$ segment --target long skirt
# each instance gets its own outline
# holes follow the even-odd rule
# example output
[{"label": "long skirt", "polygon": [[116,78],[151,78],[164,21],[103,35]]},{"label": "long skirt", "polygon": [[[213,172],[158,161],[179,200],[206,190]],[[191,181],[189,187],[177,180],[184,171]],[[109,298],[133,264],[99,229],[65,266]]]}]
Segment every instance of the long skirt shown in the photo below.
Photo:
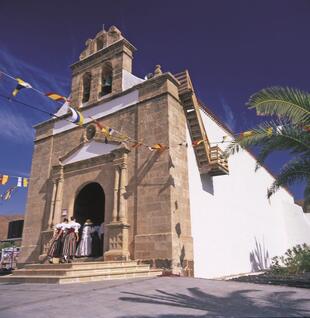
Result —
[{"label": "long skirt", "polygon": [[47,252],[48,257],[55,257],[59,258],[61,255],[62,249],[62,245],[61,238],[56,239],[54,238],[53,238],[49,249],[48,254]]},{"label": "long skirt", "polygon": [[75,255],[76,249],[76,234],[73,232],[69,232],[69,233],[65,235],[64,239],[63,250],[63,256],[69,257],[73,257]]},{"label": "long skirt", "polygon": [[91,234],[92,240],[92,251],[91,255],[95,257],[97,257],[101,256],[102,254],[100,255],[100,246],[101,244],[99,236],[97,232],[95,232]]},{"label": "long skirt", "polygon": [[83,237],[82,238],[79,244],[76,252],[76,256],[81,257],[86,256],[90,256],[92,253],[92,239],[90,235],[86,237],[81,236]]}]

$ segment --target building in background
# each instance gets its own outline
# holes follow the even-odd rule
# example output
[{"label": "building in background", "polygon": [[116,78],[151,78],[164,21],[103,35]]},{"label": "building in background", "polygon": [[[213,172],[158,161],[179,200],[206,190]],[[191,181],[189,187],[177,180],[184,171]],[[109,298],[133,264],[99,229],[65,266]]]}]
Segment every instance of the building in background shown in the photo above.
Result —
[{"label": "building in background", "polygon": [[7,239],[17,240],[21,240],[22,236],[23,228],[24,216],[22,215],[1,215],[0,218],[0,241],[9,240]]},{"label": "building in background", "polygon": [[132,74],[132,62],[135,48],[115,26],[106,31],[101,31],[94,38],[86,41],[86,47],[79,60],[71,66],[72,76],[71,105],[83,114],[85,125],[76,125],[69,122],[71,115],[66,104],[57,112],[58,117],[37,125],[31,175],[28,196],[20,263],[35,263],[44,258],[53,227],[64,217],[74,216],[82,224],[89,218],[96,224],[105,223],[103,254],[104,260],[136,260],[150,264],[154,267],[167,268],[176,273],[201,277],[218,277],[260,270],[269,266],[270,258],[283,253],[286,249],[298,243],[310,243],[310,219],[294,201],[292,195],[283,188],[268,202],[265,191],[275,178],[263,167],[255,174],[255,158],[246,150],[226,160],[223,156],[225,144],[220,142],[224,137],[230,141],[234,136],[197,98],[189,73],[185,71],[175,74],[163,72],[158,64],[154,72],[143,79]]}]

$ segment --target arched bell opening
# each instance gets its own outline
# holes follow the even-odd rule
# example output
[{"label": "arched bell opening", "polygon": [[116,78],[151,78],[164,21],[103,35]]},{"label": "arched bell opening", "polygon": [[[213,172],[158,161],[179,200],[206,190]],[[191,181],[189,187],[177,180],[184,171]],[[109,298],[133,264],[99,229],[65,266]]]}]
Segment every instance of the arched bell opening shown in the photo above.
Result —
[{"label": "arched bell opening", "polygon": [[89,101],[90,97],[91,85],[92,77],[90,72],[86,72],[83,76],[82,81],[83,86],[83,90],[82,103],[85,103]]},{"label": "arched bell opening", "polygon": [[101,97],[111,93],[112,91],[112,68],[110,63],[106,63],[102,68],[101,73],[101,89],[99,95]]},{"label": "arched bell opening", "polygon": [[100,185],[100,184],[93,182],[86,185],[80,190],[75,199],[74,208],[74,216],[77,222],[81,224],[85,223],[86,219],[90,219],[94,225],[99,225],[104,222],[105,214],[105,195],[104,191]]}]

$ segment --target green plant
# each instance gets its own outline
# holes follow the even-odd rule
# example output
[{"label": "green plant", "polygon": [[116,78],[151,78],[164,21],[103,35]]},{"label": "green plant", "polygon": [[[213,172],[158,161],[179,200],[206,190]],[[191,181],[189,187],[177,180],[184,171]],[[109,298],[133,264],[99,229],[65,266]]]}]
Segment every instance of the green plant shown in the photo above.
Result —
[{"label": "green plant", "polygon": [[310,202],[310,94],[296,89],[274,87],[272,88],[264,89],[251,96],[248,103],[250,109],[256,109],[257,115],[262,116],[274,116],[271,120],[263,123],[252,129],[245,134],[240,134],[235,140],[231,142],[226,150],[226,156],[236,153],[241,148],[247,149],[258,146],[257,169],[263,164],[268,156],[275,151],[288,151],[294,158],[285,164],[273,183],[267,191],[268,198],[276,192],[281,187],[290,185],[296,182],[305,182],[304,201],[306,207]]},{"label": "green plant", "polygon": [[0,250],[4,248],[11,247],[14,245],[10,242],[1,242],[0,245]]},{"label": "green plant", "polygon": [[310,272],[310,246],[306,244],[301,245],[297,245],[292,248],[287,250],[284,256],[277,256],[272,259],[272,264],[270,268],[272,273],[277,274],[285,275],[290,274],[298,274],[306,272]]}]

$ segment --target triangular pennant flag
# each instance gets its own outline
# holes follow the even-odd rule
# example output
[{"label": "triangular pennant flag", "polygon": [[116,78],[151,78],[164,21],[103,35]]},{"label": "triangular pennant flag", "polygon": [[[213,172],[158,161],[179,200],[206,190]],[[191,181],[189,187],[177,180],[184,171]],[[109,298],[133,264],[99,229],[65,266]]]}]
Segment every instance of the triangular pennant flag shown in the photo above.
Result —
[{"label": "triangular pennant flag", "polygon": [[63,96],[53,92],[49,92],[49,93],[44,94],[51,99],[58,102],[58,101],[62,102],[66,102],[67,100],[67,98]]},{"label": "triangular pennant flag", "polygon": [[28,83],[19,78],[16,78],[16,80],[18,83],[16,87],[12,93],[13,96],[16,96],[19,91],[24,88],[32,88],[32,86]]},{"label": "triangular pennant flag", "polygon": [[8,182],[9,178],[9,176],[7,175],[0,175],[0,184],[4,185]]},{"label": "triangular pennant flag", "polygon": [[79,125],[83,125],[84,121],[84,117],[83,117],[82,113],[69,106],[70,107],[68,107],[72,114],[70,119],[69,117],[69,121],[70,121],[75,124]]}]

